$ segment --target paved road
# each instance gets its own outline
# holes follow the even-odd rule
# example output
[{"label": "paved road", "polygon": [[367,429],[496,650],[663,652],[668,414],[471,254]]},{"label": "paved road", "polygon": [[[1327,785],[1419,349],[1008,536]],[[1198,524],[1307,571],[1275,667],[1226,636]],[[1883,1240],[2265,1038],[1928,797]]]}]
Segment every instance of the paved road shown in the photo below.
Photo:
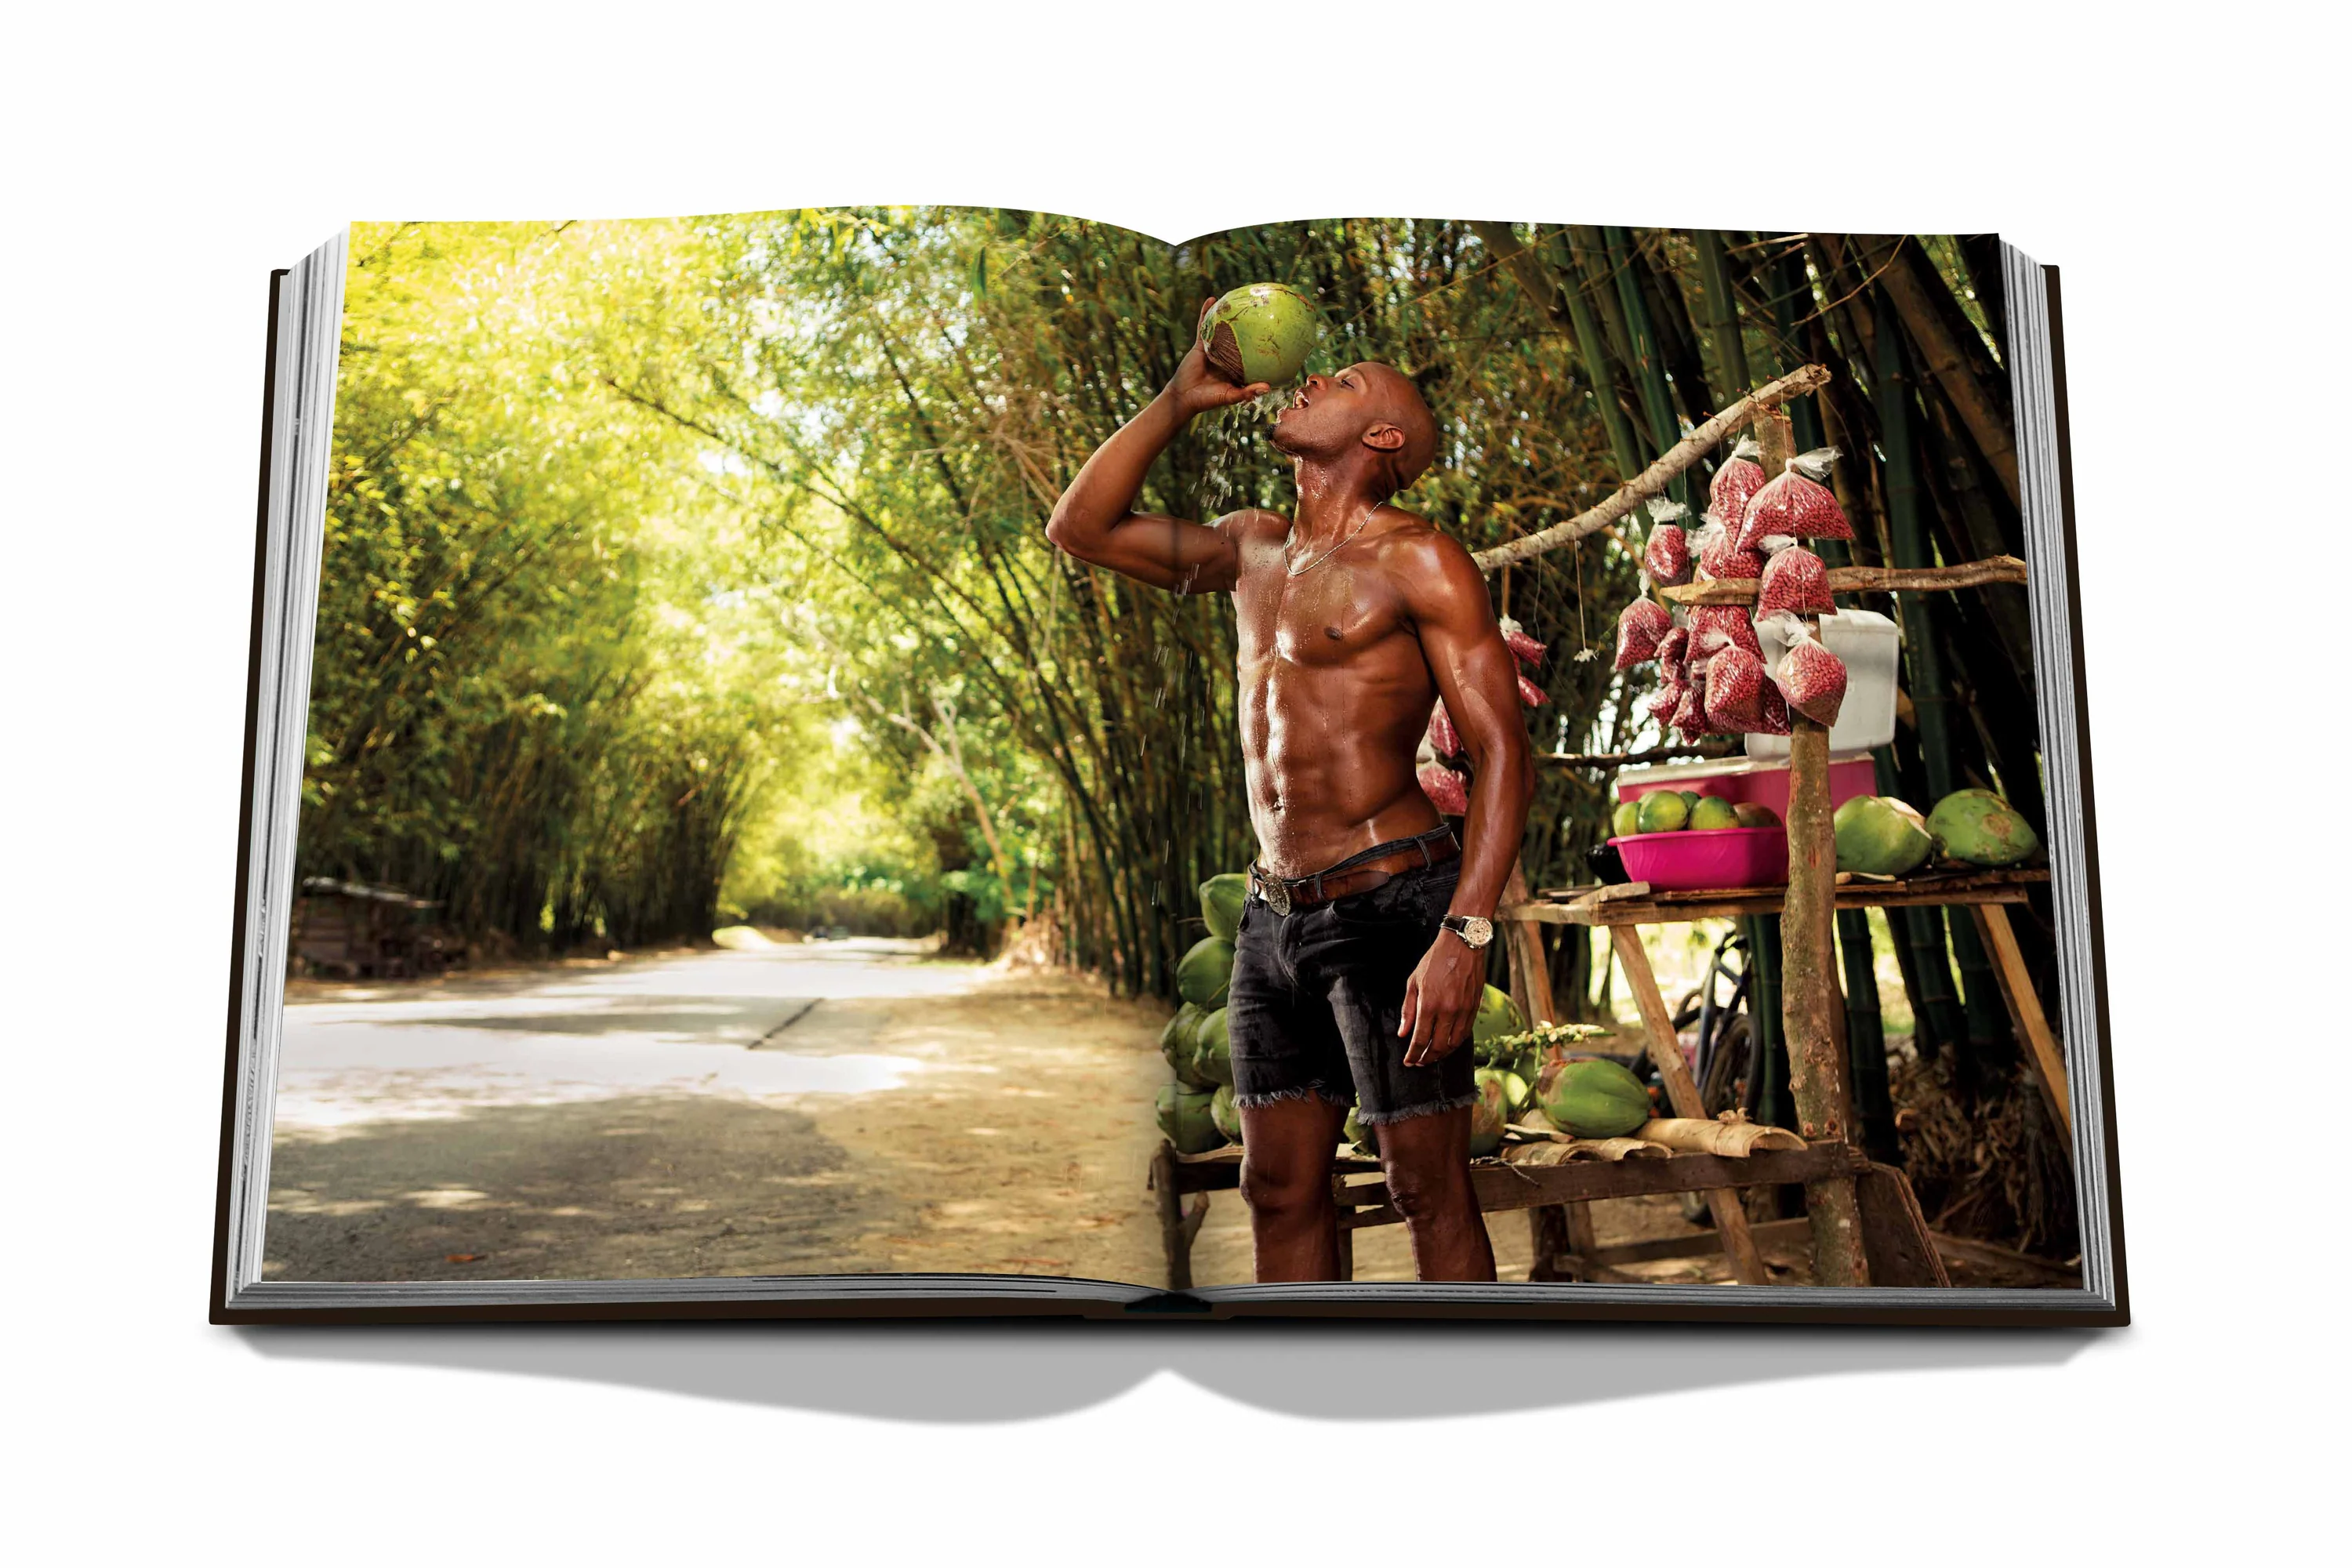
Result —
[{"label": "paved road", "polygon": [[971,990],[981,973],[973,966],[927,961],[917,944],[868,940],[702,953],[413,986],[358,988],[289,1005],[277,1114],[267,1273],[283,1279],[444,1278],[470,1273],[545,1278],[703,1274],[836,1266],[854,1236],[897,1223],[896,1202],[790,1104],[796,1095],[860,1096],[903,1088],[930,1069],[924,1061],[872,1048],[896,1008]]}]

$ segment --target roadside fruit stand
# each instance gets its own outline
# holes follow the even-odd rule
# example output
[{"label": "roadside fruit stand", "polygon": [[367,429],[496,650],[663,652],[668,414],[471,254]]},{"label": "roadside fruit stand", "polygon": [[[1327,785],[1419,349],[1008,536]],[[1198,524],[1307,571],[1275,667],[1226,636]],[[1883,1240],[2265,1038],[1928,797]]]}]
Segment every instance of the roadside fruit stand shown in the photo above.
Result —
[{"label": "roadside fruit stand", "polygon": [[[1906,1177],[1858,1147],[1834,925],[1838,912],[1927,905],[1968,909],[2039,1086],[2062,1127],[2072,1128],[2063,1054],[2037,998],[2007,911],[2047,879],[2032,832],[1991,791],[1958,790],[1925,818],[1904,803],[1871,795],[1868,752],[1832,760],[1832,728],[1845,751],[1853,727],[1892,729],[1896,697],[1894,623],[1835,605],[1840,592],[1948,592],[2025,580],[2024,563],[2011,557],[1934,568],[1827,567],[1802,542],[1853,534],[1824,478],[1834,452],[1794,455],[1785,401],[1827,384],[1828,371],[1808,365],[1755,392],[1695,430],[1623,489],[1584,514],[1475,557],[1490,573],[1617,523],[1654,502],[1644,561],[1653,593],[1628,605],[1620,622],[1618,669],[1655,661],[1662,679],[1648,710],[1688,739],[1748,734],[1750,760],[1702,773],[1711,788],[1685,792],[1666,777],[1621,773],[1615,837],[1623,879],[1532,895],[1516,868],[1496,915],[1511,969],[1508,996],[1492,989],[1474,1045],[1482,1065],[1472,1179],[1483,1212],[1526,1210],[1533,1231],[1535,1279],[1610,1279],[1617,1264],[1721,1248],[1737,1283],[1768,1282],[1742,1190],[1795,1183],[1806,1194],[1802,1219],[1765,1222],[1779,1240],[1802,1230],[1820,1286],[1948,1286],[1949,1279]],[[1795,1128],[1708,1114],[1641,937],[1648,925],[1759,915],[1779,916],[1779,998]],[[1185,960],[1202,991],[1163,1043],[1179,1080],[1161,1100],[1163,1143],[1151,1170],[1171,1289],[1191,1285],[1190,1251],[1212,1192],[1237,1187],[1243,1154],[1212,1042],[1231,949],[1217,904],[1238,877],[1202,886],[1212,937]],[[1643,1018],[1643,1047],[1667,1103],[1615,1113],[1603,1075],[1574,1049],[1600,1029],[1557,1023],[1538,934],[1544,923],[1605,928]],[[1705,1194],[1712,1234],[1599,1247],[1589,1211],[1593,1201],[1685,1192]],[[1362,1142],[1341,1149],[1333,1177],[1347,1272],[1354,1230],[1397,1222],[1372,1150]],[[1715,473],[1706,525],[1686,531],[1664,496],[1671,479],[1752,426]],[[1446,780],[1423,768],[1424,787],[1444,812]],[[1430,740],[1445,755],[1442,707]]]}]

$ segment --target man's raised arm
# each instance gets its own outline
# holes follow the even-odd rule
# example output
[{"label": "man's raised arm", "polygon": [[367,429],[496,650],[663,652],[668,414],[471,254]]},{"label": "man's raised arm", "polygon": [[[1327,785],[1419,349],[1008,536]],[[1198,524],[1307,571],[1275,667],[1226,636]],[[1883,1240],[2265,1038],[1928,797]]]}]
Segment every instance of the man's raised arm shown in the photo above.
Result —
[{"label": "man's raised arm", "polygon": [[1057,501],[1046,531],[1050,542],[1075,557],[1158,587],[1186,594],[1231,590],[1237,576],[1237,543],[1230,531],[1163,514],[1135,512],[1133,507],[1150,466],[1195,415],[1246,400],[1268,390],[1264,383],[1241,388],[1221,379],[1209,368],[1196,337],[1167,387],[1150,404],[1099,447]]}]

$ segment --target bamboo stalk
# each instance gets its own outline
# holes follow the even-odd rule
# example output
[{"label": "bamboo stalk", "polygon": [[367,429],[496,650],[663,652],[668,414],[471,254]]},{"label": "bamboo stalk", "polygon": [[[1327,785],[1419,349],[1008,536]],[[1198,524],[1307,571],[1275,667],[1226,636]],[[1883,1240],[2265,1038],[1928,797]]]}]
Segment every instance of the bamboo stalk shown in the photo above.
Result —
[{"label": "bamboo stalk", "polygon": [[1806,365],[1759,388],[1696,429],[1630,482],[1593,508],[1552,527],[1474,554],[1473,561],[1485,572],[1543,554],[1601,529],[1630,514],[1635,507],[1664,492],[1669,479],[1687,469],[1732,433],[1749,425],[1760,412],[1827,384],[1831,374],[1823,365]]},{"label": "bamboo stalk", "polygon": [[1499,257],[1529,300],[1556,323],[1569,327],[1623,479],[1638,474],[1643,466],[1623,411],[1617,403],[1605,345],[1582,292],[1580,279],[1571,272],[1557,286],[1545,278],[1541,261],[1535,252],[1519,244],[1507,224],[1477,221],[1472,226],[1490,252]]},{"label": "bamboo stalk", "polygon": [[1726,393],[1735,395],[1748,388],[1750,381],[1730,275],[1729,259],[1721,231],[1706,230],[1695,233],[1703,294],[1706,310],[1706,329],[1721,374],[1727,379]]},{"label": "bamboo stalk", "polygon": [[[1606,257],[1628,339],[1629,362],[1650,427],[1654,450],[1667,451],[1674,446],[1678,426],[1661,361],[1656,331],[1635,276],[1631,237],[1624,228],[1612,226],[1601,230]],[[1677,474],[1668,487],[1675,501],[1689,505],[1688,478]]]},{"label": "bamboo stalk", "polygon": [[1925,362],[2001,483],[2012,506],[2020,504],[2020,484],[2011,421],[1976,379],[1962,351],[1901,249],[1909,237],[1899,237],[1893,244],[1866,251],[1877,279],[1914,341],[1919,344]]}]

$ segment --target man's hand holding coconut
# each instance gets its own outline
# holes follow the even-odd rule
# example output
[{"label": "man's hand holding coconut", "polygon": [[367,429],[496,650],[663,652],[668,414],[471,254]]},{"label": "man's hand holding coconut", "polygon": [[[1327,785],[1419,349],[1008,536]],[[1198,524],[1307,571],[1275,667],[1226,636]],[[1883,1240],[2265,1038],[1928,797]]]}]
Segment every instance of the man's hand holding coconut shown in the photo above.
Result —
[{"label": "man's hand holding coconut", "polygon": [[[1517,857],[1534,783],[1510,652],[1501,637],[1482,576],[1461,544],[1390,501],[1430,465],[1437,428],[1412,381],[1372,361],[1307,377],[1269,437],[1297,473],[1297,519],[1251,508],[1204,523],[1133,510],[1148,467],[1196,414],[1246,400],[1297,374],[1313,341],[1313,307],[1280,285],[1256,285],[1205,305],[1195,342],[1166,389],[1095,453],[1057,503],[1047,536],[1069,554],[1173,593],[1232,592],[1236,605],[1238,710],[1258,854],[1237,940],[1227,1020],[1245,1152],[1243,1177],[1261,1281],[1332,1279],[1339,1269],[1329,1167],[1349,1108],[1376,1131],[1391,1196],[1405,1219],[1420,1278],[1491,1280],[1495,1268],[1466,1166],[1475,1090],[1467,1038],[1482,991],[1492,912]],[[1459,834],[1440,816],[1415,779],[1415,752],[1433,702],[1443,698],[1476,770]]]}]

